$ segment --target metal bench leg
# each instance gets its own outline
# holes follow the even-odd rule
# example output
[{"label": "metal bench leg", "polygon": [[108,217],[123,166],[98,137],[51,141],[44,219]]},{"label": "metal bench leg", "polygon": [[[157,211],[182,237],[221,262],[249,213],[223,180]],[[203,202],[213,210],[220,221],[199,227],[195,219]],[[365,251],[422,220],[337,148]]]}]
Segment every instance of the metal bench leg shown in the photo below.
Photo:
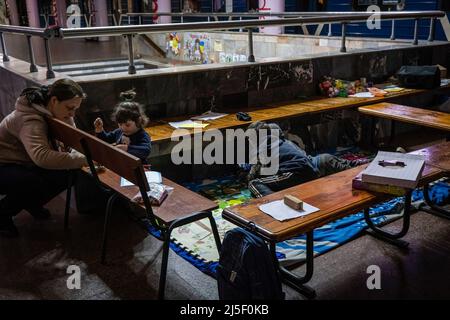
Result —
[{"label": "metal bench leg", "polygon": [[367,233],[375,237],[397,246],[401,248],[407,248],[409,244],[408,242],[398,239],[406,235],[409,229],[410,223],[411,196],[411,190],[405,196],[405,201],[403,219],[403,225],[401,230],[397,233],[390,233],[383,230],[375,226],[373,222],[370,217],[369,208],[364,209],[364,214],[365,220],[371,230],[366,230]]},{"label": "metal bench leg", "polygon": [[101,262],[102,264],[106,264],[106,256],[107,244],[108,230],[109,220],[112,210],[112,206],[114,202],[117,197],[117,193],[113,193],[108,200],[106,210],[104,224],[103,239],[102,243]]},{"label": "metal bench leg", "polygon": [[211,211],[202,211],[191,215],[188,217],[176,220],[170,224],[169,228],[165,230],[161,230],[161,234],[163,242],[163,253],[162,257],[160,279],[158,295],[158,300],[163,300],[165,295],[165,288],[167,273],[168,260],[170,245],[170,238],[172,231],[176,228],[205,218],[209,218],[216,243],[218,249],[220,252],[221,243],[216,224],[213,217]]},{"label": "metal bench leg", "polygon": [[450,219],[450,211],[444,209],[434,204],[429,195],[429,184],[428,184],[424,186],[423,191],[424,198],[425,202],[425,204],[429,206],[429,208],[421,208],[421,210],[434,215],[441,217],[441,218]]},{"label": "metal bench leg", "polygon": [[309,299],[313,299],[317,296],[315,290],[305,284],[312,278],[313,274],[313,261],[314,257],[313,244],[313,231],[311,231],[306,233],[306,272],[304,276],[299,276],[293,273],[280,265],[278,260],[276,256],[276,242],[270,242],[270,250],[275,264],[279,271],[282,282],[296,290],[307,298]]},{"label": "metal bench leg", "polygon": [[174,229],[169,228],[169,230],[160,232],[163,234],[163,252],[161,266],[160,280],[159,284],[158,299],[160,300],[164,300],[165,292],[165,288],[167,273],[168,260],[170,244],[170,239],[171,231]]},{"label": "metal bench leg", "polygon": [[69,172],[68,179],[68,184],[66,194],[65,212],[64,217],[64,229],[66,230],[68,229],[69,217],[70,206],[71,198],[71,193],[74,180],[74,174],[73,172]]},{"label": "metal bench leg", "polygon": [[210,220],[211,227],[215,241],[218,252],[220,253],[221,247],[221,242],[219,234],[215,220],[210,211],[210,215],[208,216],[209,222]]}]

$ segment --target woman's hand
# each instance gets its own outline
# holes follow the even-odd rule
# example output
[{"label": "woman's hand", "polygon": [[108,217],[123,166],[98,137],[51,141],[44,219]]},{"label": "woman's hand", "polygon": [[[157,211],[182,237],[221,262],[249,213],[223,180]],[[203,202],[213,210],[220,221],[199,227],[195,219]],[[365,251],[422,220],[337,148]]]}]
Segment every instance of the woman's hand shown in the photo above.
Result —
[{"label": "woman's hand", "polygon": [[128,145],[126,144],[118,144],[114,147],[116,147],[124,151],[127,151],[128,149]]},{"label": "woman's hand", "polygon": [[101,118],[96,118],[94,122],[95,129],[95,133],[100,133],[104,130],[103,127],[103,122]]}]

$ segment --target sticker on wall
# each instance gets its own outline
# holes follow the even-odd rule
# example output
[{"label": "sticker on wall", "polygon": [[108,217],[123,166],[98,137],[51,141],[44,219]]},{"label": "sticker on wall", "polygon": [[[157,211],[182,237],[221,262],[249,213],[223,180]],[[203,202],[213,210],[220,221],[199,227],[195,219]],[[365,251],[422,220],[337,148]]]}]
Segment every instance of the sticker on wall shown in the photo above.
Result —
[{"label": "sticker on wall", "polygon": [[215,40],[214,43],[214,51],[218,52],[222,52],[223,50],[223,45],[221,41],[219,40]]}]

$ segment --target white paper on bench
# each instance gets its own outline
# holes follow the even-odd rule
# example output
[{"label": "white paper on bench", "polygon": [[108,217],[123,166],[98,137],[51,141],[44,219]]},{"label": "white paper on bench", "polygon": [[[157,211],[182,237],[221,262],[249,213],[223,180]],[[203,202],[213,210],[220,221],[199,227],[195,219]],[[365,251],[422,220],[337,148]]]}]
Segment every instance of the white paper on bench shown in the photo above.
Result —
[{"label": "white paper on bench", "polygon": [[291,219],[303,216],[319,211],[320,209],[308,204],[303,201],[303,210],[295,210],[286,205],[283,200],[276,200],[259,206],[259,209],[265,213],[280,221]]},{"label": "white paper on bench", "polygon": [[[147,171],[145,172],[147,179],[147,181],[150,183],[154,182],[157,183],[162,183],[162,177],[160,172],[154,171]],[[120,185],[121,187],[134,185],[134,184],[122,177],[121,178]]]}]

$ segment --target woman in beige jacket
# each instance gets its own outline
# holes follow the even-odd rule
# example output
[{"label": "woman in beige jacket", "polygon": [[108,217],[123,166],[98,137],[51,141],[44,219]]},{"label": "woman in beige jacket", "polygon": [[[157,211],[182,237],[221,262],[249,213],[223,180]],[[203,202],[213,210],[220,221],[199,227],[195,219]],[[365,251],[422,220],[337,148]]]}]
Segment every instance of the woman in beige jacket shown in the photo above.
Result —
[{"label": "woman in beige jacket", "polygon": [[0,202],[0,236],[7,237],[17,236],[18,232],[12,218],[24,208],[36,218],[44,219],[49,217],[49,213],[43,206],[67,187],[67,169],[77,169],[87,164],[85,156],[75,151],[67,152],[55,150],[49,140],[46,117],[54,117],[74,125],[73,119],[75,112],[80,106],[85,95],[81,87],[74,81],[67,79],[61,79],[46,87],[25,89],[17,100],[14,111],[1,121],[0,126],[0,195],[4,195]]}]

